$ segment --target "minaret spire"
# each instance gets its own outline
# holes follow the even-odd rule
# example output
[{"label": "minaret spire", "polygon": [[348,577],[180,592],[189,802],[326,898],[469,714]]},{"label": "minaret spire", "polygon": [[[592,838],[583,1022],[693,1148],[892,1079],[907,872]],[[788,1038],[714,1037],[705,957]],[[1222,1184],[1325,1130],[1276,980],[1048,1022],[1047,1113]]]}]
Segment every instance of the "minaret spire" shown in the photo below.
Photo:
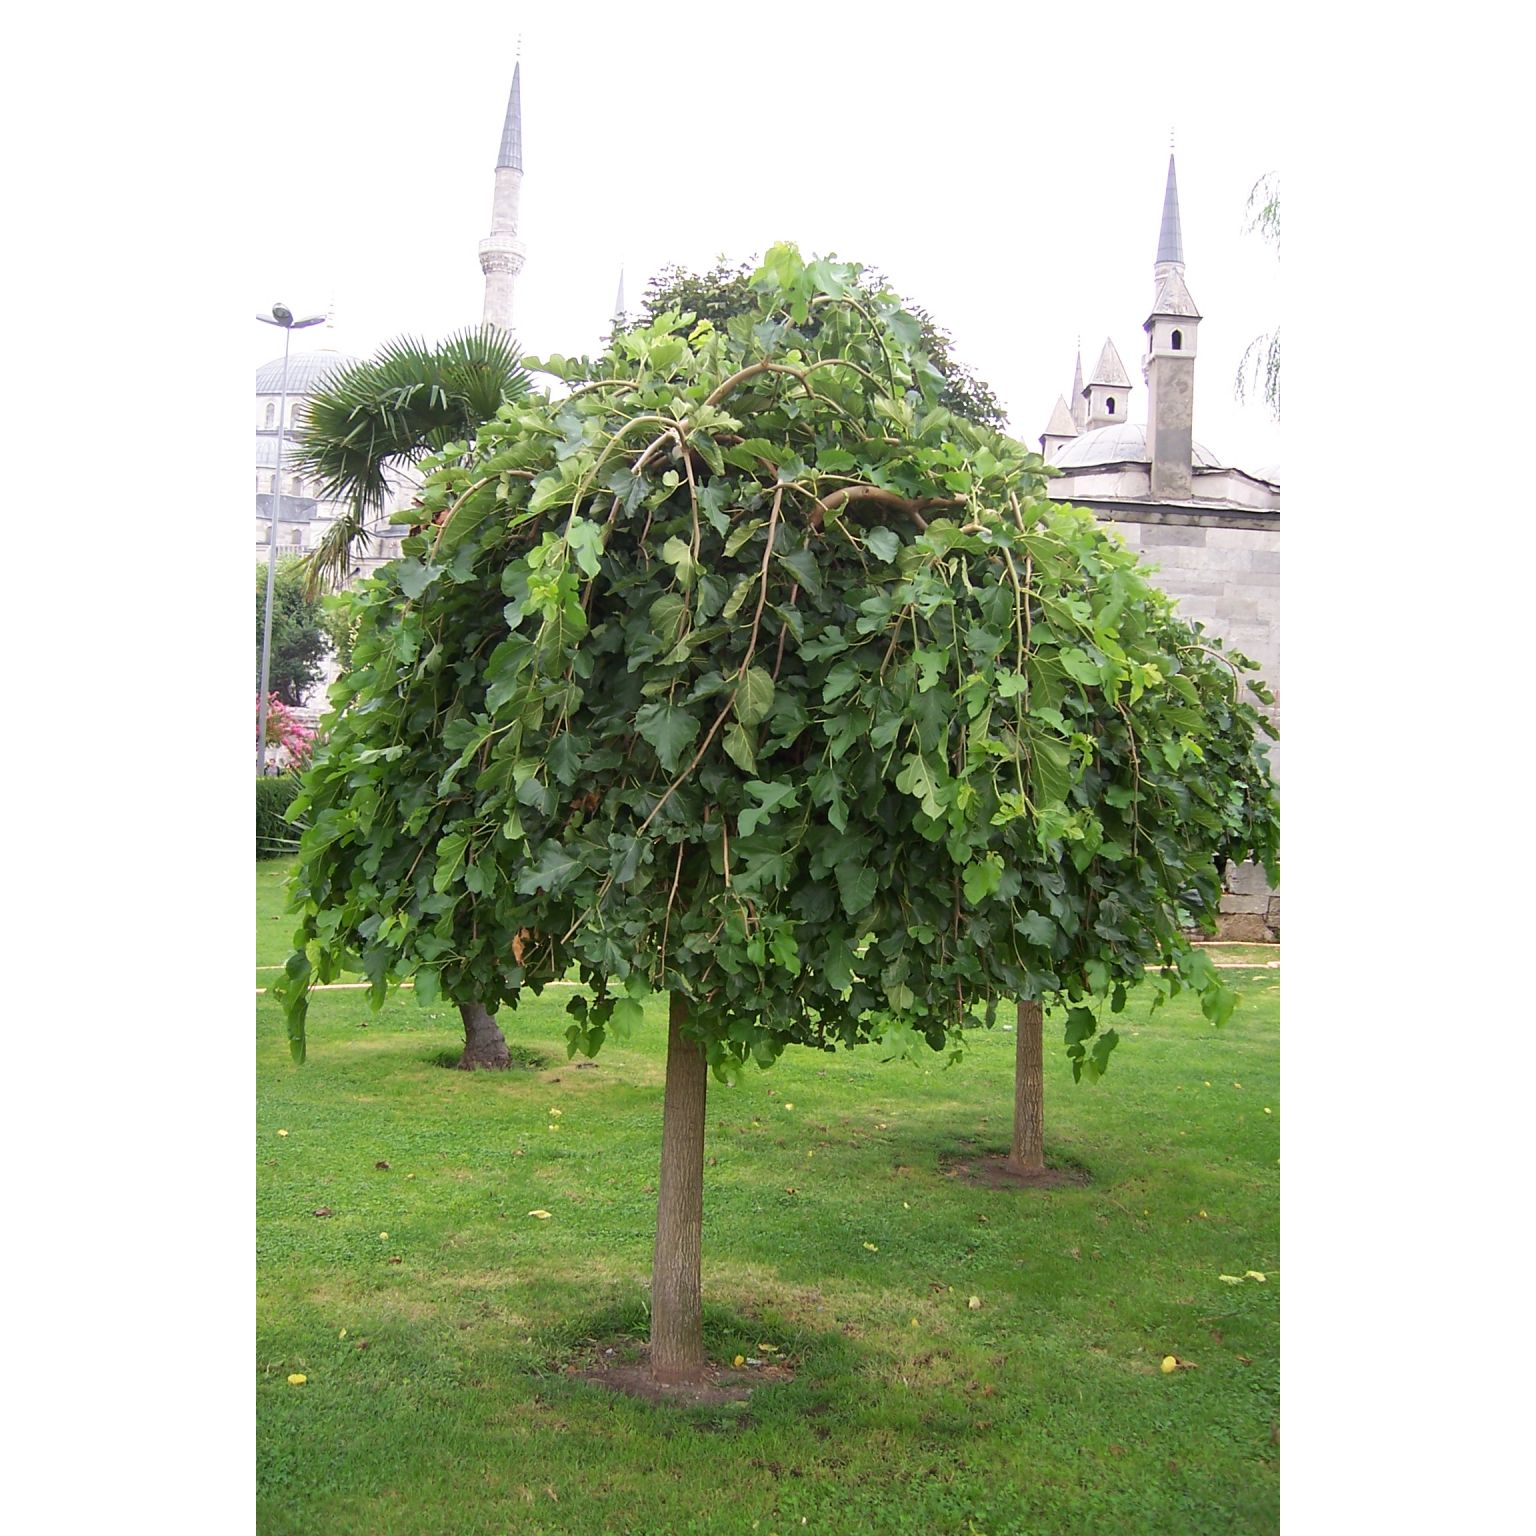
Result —
[{"label": "minaret spire", "polygon": [[491,233],[479,245],[480,264],[485,277],[484,325],[512,329],[514,285],[526,259],[526,248],[519,236],[518,219],[523,167],[523,149],[519,58],[515,64],[507,110],[503,126],[496,167]]},{"label": "minaret spire", "polygon": [[1079,434],[1086,430],[1087,418],[1087,410],[1083,379],[1081,352],[1081,340],[1080,335],[1077,339],[1076,362],[1071,397],[1071,416]]},{"label": "minaret spire", "polygon": [[1184,261],[1174,153],[1170,147],[1166,185],[1154,271],[1154,283],[1158,284],[1175,269],[1182,277]]}]

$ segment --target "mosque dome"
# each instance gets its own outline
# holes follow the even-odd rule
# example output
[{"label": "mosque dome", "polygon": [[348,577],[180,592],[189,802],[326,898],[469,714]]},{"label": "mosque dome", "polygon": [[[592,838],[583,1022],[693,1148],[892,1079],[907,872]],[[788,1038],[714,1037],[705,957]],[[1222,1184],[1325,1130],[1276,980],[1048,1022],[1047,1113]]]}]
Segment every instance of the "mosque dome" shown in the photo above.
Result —
[{"label": "mosque dome", "polygon": [[[1144,424],[1118,423],[1086,432],[1063,445],[1052,462],[1059,468],[1085,468],[1101,465],[1128,463],[1151,463],[1146,444],[1146,428]],[[1220,462],[1215,455],[1197,441],[1192,446],[1192,466],[1198,468],[1220,468]]]},{"label": "mosque dome", "polygon": [[[361,361],[358,357],[331,349],[319,349],[310,352],[292,353],[288,359],[287,392],[290,396],[307,395],[330,374]],[[256,392],[257,396],[278,395],[282,392],[283,358],[279,356],[258,368],[256,375]]]}]

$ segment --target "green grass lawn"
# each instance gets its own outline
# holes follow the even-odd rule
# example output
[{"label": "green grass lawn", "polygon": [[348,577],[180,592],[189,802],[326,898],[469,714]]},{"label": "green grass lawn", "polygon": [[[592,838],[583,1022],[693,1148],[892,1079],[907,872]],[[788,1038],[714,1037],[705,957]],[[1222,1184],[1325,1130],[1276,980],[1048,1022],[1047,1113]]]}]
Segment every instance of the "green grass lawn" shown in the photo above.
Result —
[{"label": "green grass lawn", "polygon": [[[654,1003],[651,1028],[584,1067],[565,1060],[563,987],[500,1021],[524,1069],[476,1076],[442,1069],[460,1043],[456,1012],[397,994],[375,1015],[359,991],[315,995],[307,1066],[291,1066],[277,1005],[258,996],[258,1501],[263,1536],[503,1536],[507,1533],[1065,1533],[1254,1533],[1278,1529],[1278,970],[1230,971],[1245,1000],[1220,1032],[1180,1000],[1149,1017],[1144,1002],[1127,1010],[1110,1074],[1098,1085],[1073,1085],[1055,1022],[1047,1016],[1047,1157],[1091,1172],[1089,1186],[1042,1192],[985,1189],[945,1173],[951,1161],[1008,1145],[1014,1035],[976,1030],[960,1066],[881,1064],[872,1053],[793,1053],[732,1089],[709,1088],[703,1268],[707,1349],[727,1364],[736,1354],[790,1362],[794,1380],[760,1388],[746,1405],[692,1410],[629,1400],[566,1374],[601,1350],[645,1337],[666,1013]],[[258,866],[258,967],[282,964],[292,923],[281,915],[281,863]],[[1168,1353],[1192,1368],[1162,1373]]]}]

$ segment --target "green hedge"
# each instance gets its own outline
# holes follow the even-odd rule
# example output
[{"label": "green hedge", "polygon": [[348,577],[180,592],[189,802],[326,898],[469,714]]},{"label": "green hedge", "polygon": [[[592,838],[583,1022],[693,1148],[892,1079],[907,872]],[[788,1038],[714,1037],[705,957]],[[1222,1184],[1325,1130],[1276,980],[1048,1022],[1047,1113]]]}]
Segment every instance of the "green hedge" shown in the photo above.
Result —
[{"label": "green hedge", "polygon": [[256,784],[256,857],[261,858],[288,856],[296,851],[300,829],[283,820],[284,813],[298,793],[300,782],[296,774],[286,773],[279,776],[257,779]]}]

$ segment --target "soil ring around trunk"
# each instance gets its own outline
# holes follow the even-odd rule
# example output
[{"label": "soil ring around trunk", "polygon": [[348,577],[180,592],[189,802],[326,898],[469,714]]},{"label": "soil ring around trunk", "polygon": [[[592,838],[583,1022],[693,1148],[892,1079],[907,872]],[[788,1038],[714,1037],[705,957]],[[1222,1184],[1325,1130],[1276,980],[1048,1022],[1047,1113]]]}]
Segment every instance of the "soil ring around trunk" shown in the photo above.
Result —
[{"label": "soil ring around trunk", "polygon": [[1033,1190],[1049,1190],[1067,1187],[1084,1187],[1092,1181],[1087,1170],[1077,1166],[1053,1167],[1032,1171],[1022,1171],[1011,1166],[1005,1154],[989,1154],[981,1157],[947,1162],[944,1167],[945,1177],[954,1177],[992,1189]]},{"label": "soil ring around trunk", "polygon": [[747,1402],[758,1387],[785,1383],[793,1379],[794,1371],[784,1362],[765,1360],[761,1365],[736,1367],[707,1363],[699,1381],[662,1384],[650,1373],[647,1347],[630,1340],[618,1340],[583,1361],[566,1367],[565,1374],[569,1379],[587,1381],[622,1394],[656,1404],[676,1404],[685,1408],[712,1407]]}]

